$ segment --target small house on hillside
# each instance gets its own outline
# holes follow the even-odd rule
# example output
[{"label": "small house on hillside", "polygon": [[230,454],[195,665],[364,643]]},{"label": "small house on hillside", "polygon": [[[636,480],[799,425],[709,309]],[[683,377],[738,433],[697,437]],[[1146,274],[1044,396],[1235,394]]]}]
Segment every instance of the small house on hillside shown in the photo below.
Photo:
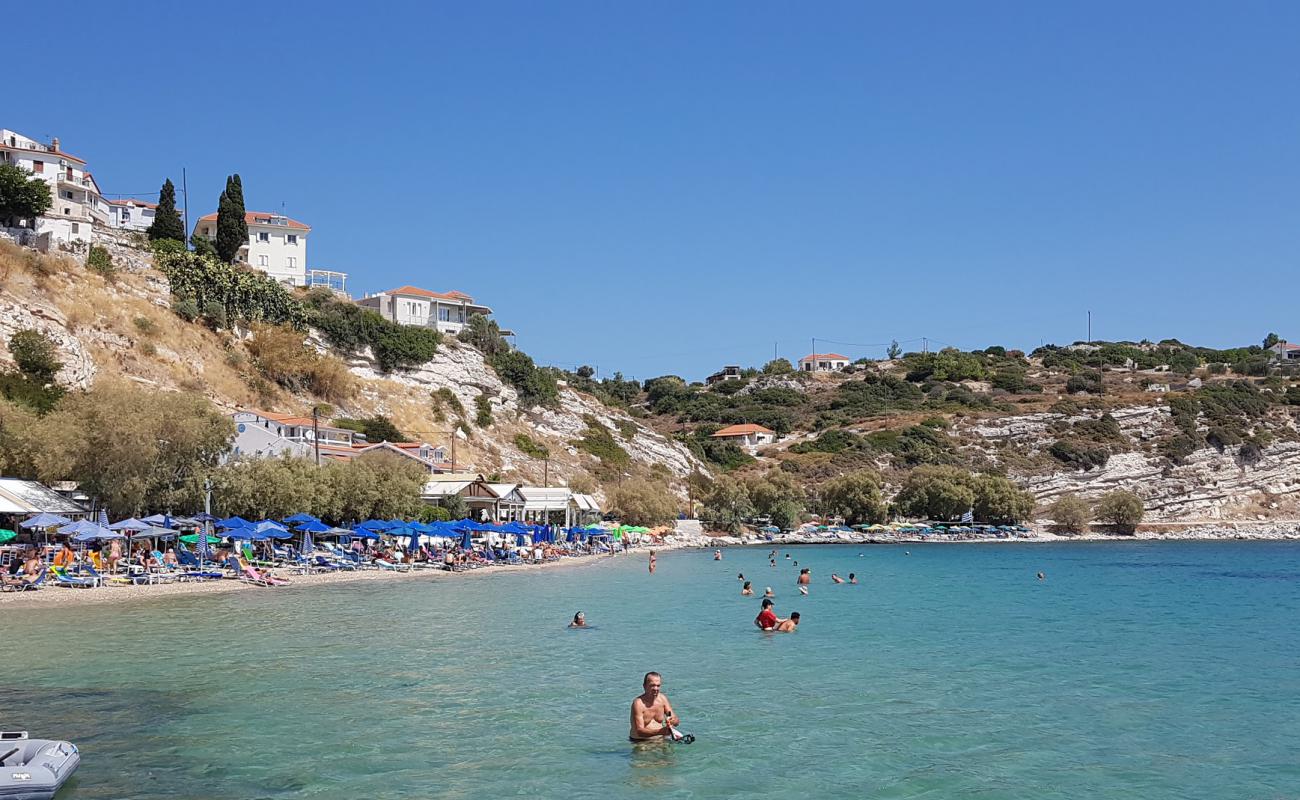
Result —
[{"label": "small house on hillside", "polygon": [[[485,305],[476,303],[472,297],[460,291],[436,292],[408,285],[364,297],[357,301],[358,305],[375,311],[388,320],[403,325],[431,328],[448,335],[457,335],[467,324],[473,315],[491,316],[493,310]],[[511,335],[510,331],[502,330],[502,335]]]},{"label": "small house on hillside", "polygon": [[1300,362],[1300,345],[1298,345],[1283,341],[1280,341],[1266,349],[1273,355],[1274,360],[1286,362]]},{"label": "small house on hillside", "polygon": [[829,353],[823,354],[811,354],[799,359],[799,370],[805,372],[833,372],[845,370],[850,362],[849,358],[839,354]]},{"label": "small house on hillside", "polygon": [[706,378],[706,384],[710,386],[728,380],[742,380],[742,368],[738,365],[728,365],[723,367],[720,371],[714,373]]},{"label": "small house on hillside", "polygon": [[752,448],[775,442],[776,438],[775,432],[763,426],[749,423],[728,426],[714,433],[711,438],[715,438],[733,442],[743,447]]}]

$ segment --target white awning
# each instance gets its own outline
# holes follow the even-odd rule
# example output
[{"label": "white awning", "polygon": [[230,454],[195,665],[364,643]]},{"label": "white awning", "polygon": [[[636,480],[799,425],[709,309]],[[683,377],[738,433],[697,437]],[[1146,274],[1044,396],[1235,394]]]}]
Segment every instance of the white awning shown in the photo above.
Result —
[{"label": "white awning", "polygon": [[472,483],[469,481],[458,481],[454,482],[438,481],[429,481],[425,485],[421,496],[428,498],[433,497],[448,497],[458,494]]}]

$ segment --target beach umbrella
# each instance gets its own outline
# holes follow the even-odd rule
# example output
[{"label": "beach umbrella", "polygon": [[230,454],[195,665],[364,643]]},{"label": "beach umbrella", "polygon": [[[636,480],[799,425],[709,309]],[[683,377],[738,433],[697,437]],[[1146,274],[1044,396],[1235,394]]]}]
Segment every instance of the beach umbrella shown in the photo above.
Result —
[{"label": "beach umbrella", "polygon": [[472,533],[470,529],[464,529],[461,541],[461,545],[464,550],[468,550],[472,549]]},{"label": "beach umbrella", "polygon": [[385,531],[392,527],[392,524],[384,520],[370,519],[358,524],[356,527],[365,529],[369,531]]},{"label": "beach umbrella", "polygon": [[[198,532],[193,534],[187,534],[179,537],[180,541],[189,544],[194,544],[199,543],[200,535]],[[216,544],[220,542],[220,538],[210,534],[206,534],[206,544]]]},{"label": "beach umbrella", "polygon": [[140,521],[156,526],[164,527],[168,527],[168,517],[163,514],[155,514],[141,519]]},{"label": "beach umbrella", "polygon": [[102,541],[127,538],[122,534],[101,526],[93,525],[76,534],[72,537],[73,541],[81,542]]},{"label": "beach umbrella", "polygon": [[218,518],[206,512],[202,512],[190,518],[199,523],[210,522],[215,522]]},{"label": "beach umbrella", "polygon": [[274,531],[287,532],[288,528],[277,522],[270,520],[263,520],[252,524],[253,528],[258,531]]},{"label": "beach umbrella", "polygon": [[250,521],[238,516],[233,516],[216,522],[217,527],[230,529],[247,527],[252,524]]},{"label": "beach umbrella", "polygon": [[40,513],[26,520],[19,522],[19,526],[27,529],[44,528],[54,527],[68,524],[72,521],[65,517],[49,513]]},{"label": "beach umbrella", "polygon": [[256,535],[252,529],[248,527],[240,526],[223,531],[223,535],[228,538],[234,540],[253,540]]},{"label": "beach umbrella", "polygon": [[150,528],[150,524],[135,518],[129,518],[107,526],[110,530],[123,531],[128,530],[133,532],[146,530]]},{"label": "beach umbrella", "polygon": [[11,540],[17,536],[15,531],[6,529],[0,529],[0,544]]},{"label": "beach umbrella", "polygon": [[319,533],[331,530],[331,527],[317,520],[309,520],[297,525],[297,531],[307,533]]},{"label": "beach umbrella", "polygon": [[360,526],[357,526],[348,532],[348,535],[357,538],[372,540],[378,540],[380,537],[378,533]]},{"label": "beach umbrella", "polygon": [[301,512],[285,518],[283,521],[287,523],[296,523],[319,522],[318,518],[312,515]]}]

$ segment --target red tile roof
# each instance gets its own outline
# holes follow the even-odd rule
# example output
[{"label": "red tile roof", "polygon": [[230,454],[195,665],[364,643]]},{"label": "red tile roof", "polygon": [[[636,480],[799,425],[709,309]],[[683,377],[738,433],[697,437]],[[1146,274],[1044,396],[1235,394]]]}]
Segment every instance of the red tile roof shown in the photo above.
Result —
[{"label": "red tile roof", "polygon": [[826,353],[824,354],[811,354],[800,359],[801,363],[805,361],[816,360],[840,360],[849,361],[848,357],[843,355],[832,353]]},{"label": "red tile roof", "polygon": [[[299,230],[310,231],[310,226],[282,215],[262,212],[246,212],[245,216],[245,220],[248,225],[268,225],[269,223],[260,220],[268,220],[273,217],[281,217],[287,220],[287,226],[271,226],[274,227],[286,227]],[[216,221],[218,218],[218,213],[210,213],[199,218],[198,222]]]},{"label": "red tile roof", "polygon": [[750,423],[727,426],[711,435],[715,438],[723,438],[736,437],[757,434],[765,434],[774,435],[775,432],[763,426]]},{"label": "red tile roof", "polygon": [[472,297],[462,292],[456,291],[452,291],[444,293],[439,293],[407,285],[384,292],[388,295],[396,295],[400,294],[411,295],[440,299],[461,300],[472,302]]}]

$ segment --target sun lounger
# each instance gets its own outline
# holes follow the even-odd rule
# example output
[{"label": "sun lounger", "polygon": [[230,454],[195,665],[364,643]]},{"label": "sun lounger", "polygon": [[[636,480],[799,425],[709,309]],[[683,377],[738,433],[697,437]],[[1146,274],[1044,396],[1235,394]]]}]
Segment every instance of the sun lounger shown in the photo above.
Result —
[{"label": "sun lounger", "polygon": [[95,578],[70,575],[62,567],[53,567],[51,569],[54,579],[56,585],[71,588],[94,588],[99,586],[99,581]]},{"label": "sun lounger", "polygon": [[43,568],[34,580],[27,582],[25,581],[19,584],[14,584],[8,583],[4,584],[4,590],[9,591],[27,591],[39,589],[46,579],[47,575],[47,569]]},{"label": "sun lounger", "polygon": [[396,563],[380,559],[374,562],[378,567],[385,570],[401,572],[409,572],[411,569],[411,565],[403,563]]}]

